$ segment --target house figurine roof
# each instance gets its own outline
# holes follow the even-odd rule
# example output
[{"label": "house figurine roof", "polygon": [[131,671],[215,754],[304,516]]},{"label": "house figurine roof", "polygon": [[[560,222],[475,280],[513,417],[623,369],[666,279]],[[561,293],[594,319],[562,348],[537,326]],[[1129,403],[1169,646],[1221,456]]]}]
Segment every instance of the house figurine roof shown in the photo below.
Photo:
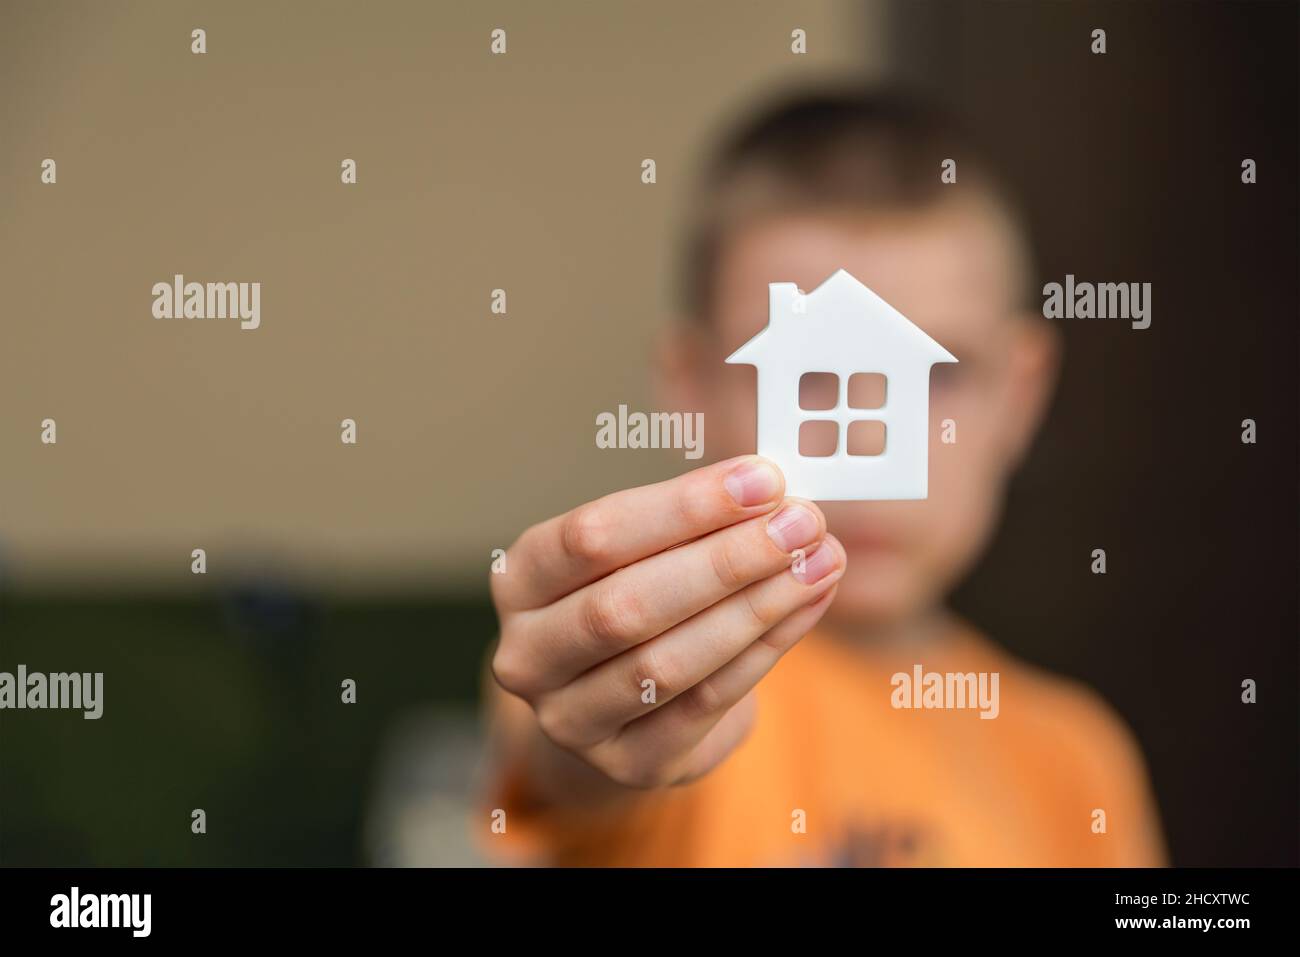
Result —
[{"label": "house figurine roof", "polygon": [[770,283],[769,324],[726,359],[726,363],[758,365],[764,353],[797,351],[800,358],[825,368],[843,366],[846,362],[869,363],[873,356],[905,358],[907,362],[930,363],[959,361],[952,354],[842,267],[807,295],[802,294],[794,283]]}]

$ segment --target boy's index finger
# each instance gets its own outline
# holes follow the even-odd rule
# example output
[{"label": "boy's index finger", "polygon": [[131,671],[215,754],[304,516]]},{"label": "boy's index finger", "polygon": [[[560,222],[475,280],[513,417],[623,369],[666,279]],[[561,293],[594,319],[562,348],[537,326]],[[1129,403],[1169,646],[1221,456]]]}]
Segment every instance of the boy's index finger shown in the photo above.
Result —
[{"label": "boy's index finger", "polygon": [[542,607],[622,567],[701,536],[771,510],[782,500],[785,484],[781,470],[768,460],[753,454],[717,463],[660,483],[612,493],[528,529],[508,551],[505,574],[493,576],[498,602],[512,610]]}]

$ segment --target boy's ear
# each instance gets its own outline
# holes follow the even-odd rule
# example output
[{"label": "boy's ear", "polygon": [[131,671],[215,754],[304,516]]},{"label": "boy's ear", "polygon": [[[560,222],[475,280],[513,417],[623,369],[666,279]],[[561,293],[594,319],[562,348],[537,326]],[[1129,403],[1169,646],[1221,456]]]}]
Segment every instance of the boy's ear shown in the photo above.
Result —
[{"label": "boy's ear", "polygon": [[1019,465],[1034,438],[1050,404],[1059,376],[1062,346],[1060,333],[1056,326],[1038,316],[1026,315],[1016,319],[1020,325],[1010,362],[1007,403],[1004,413],[1007,424],[1008,460],[1012,468]]},{"label": "boy's ear", "polygon": [[655,340],[653,358],[653,391],[658,408],[671,411],[703,409],[706,377],[701,373],[708,356],[708,335],[695,324],[680,319],[663,324]]}]

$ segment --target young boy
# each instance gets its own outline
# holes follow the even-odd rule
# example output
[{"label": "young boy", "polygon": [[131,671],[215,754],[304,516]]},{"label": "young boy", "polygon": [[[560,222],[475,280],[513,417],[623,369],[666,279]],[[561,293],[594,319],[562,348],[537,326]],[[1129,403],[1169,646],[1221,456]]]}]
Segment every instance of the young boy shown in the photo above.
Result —
[{"label": "young boy", "polygon": [[[941,116],[906,99],[849,92],[799,98],[761,116],[724,146],[706,176],[685,264],[685,321],[671,332],[658,368],[666,407],[705,412],[710,459],[734,456],[657,485],[617,492],[531,528],[508,550],[508,574],[491,576],[502,632],[492,660],[493,775],[478,827],[484,845],[505,860],[550,864],[709,866],[783,865],[1113,866],[1162,864],[1164,851],[1139,751],[1120,721],[1091,691],[1018,662],[943,607],[944,596],[975,560],[995,527],[1007,477],[1026,449],[1050,395],[1058,354],[1054,329],[1034,311],[1029,250],[1013,206],[980,155]],[[745,451],[755,448],[755,372],[723,361],[767,323],[768,282],[794,282],[809,292],[841,267],[851,272],[956,356],[960,364],[933,367],[928,500],[809,503],[787,497],[776,466]],[[969,679],[970,700],[921,696],[906,683],[931,673]],[[957,182],[942,182],[943,162],[957,160]],[[943,420],[953,420],[957,442],[940,441]]]}]

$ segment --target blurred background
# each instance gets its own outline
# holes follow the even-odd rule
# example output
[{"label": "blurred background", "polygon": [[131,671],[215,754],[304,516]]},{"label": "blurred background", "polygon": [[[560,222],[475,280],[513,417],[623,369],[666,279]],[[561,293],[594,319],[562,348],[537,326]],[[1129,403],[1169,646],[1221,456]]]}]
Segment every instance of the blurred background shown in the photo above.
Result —
[{"label": "blurred background", "polygon": [[[1027,199],[1038,243],[1040,283],[1075,276],[1153,283],[1154,323],[1141,333],[1121,322],[1065,323],[1065,375],[1043,436],[1014,487],[1003,531],[954,604],[1021,657],[1091,683],[1125,716],[1145,749],[1174,862],[1188,866],[1298,863],[1297,556],[1297,7],[1291,3],[1139,4],[968,2],[345,3],[15,2],[0,3],[0,593],[0,670],[105,672],[105,717],[11,710],[0,714],[0,865],[478,864],[463,827],[480,760],[478,682],[496,622],[486,593],[490,556],[530,524],[605,492],[670,476],[687,466],[679,454],[595,449],[596,412],[652,407],[647,360],[657,328],[672,318],[672,271],[692,180],[715,138],[769,97],[824,81],[897,82],[930,92],[984,131]],[[261,281],[262,327],[152,320],[150,287],[178,273],[193,281]],[[1106,547],[1110,573],[1094,577],[1079,556]],[[207,837],[190,834],[190,808],[208,812]],[[1258,705],[1239,704],[1244,677],[1259,681]],[[1237,441],[1244,417],[1258,421],[1257,445]],[[42,419],[58,421],[58,445],[39,443]],[[489,55],[489,33],[506,29],[507,55]],[[357,446],[339,443],[341,419],[357,421]],[[1259,183],[1240,184],[1242,158],[1257,160]],[[1089,53],[1089,34],[1106,28],[1107,55]],[[356,160],[358,185],[340,185],[340,163]],[[57,160],[57,186],[39,182],[44,158]],[[207,55],[190,53],[192,29],[207,30]],[[207,550],[207,575],[191,574],[192,549]],[[357,681],[357,704],[340,703],[340,682]],[[657,161],[656,185],[639,181],[644,158]],[[790,52],[793,29],[807,31],[807,54]],[[507,314],[491,313],[496,288],[507,290]]]}]

